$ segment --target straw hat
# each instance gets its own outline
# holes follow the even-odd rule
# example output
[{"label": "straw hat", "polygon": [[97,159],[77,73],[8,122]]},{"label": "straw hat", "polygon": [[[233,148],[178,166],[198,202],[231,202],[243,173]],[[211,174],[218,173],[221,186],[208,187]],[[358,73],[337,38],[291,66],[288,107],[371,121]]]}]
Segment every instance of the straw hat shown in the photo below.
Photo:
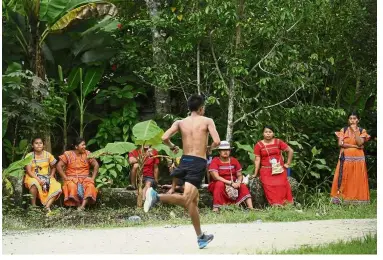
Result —
[{"label": "straw hat", "polygon": [[219,147],[216,149],[221,150],[231,150],[230,143],[227,141],[221,141]]}]

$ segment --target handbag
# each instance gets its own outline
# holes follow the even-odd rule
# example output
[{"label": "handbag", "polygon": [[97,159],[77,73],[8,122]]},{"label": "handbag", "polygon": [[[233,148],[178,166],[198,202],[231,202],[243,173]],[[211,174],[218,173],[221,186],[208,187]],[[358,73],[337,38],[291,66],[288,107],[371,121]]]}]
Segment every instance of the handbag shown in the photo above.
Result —
[{"label": "handbag", "polygon": [[[272,175],[276,175],[280,174],[284,172],[284,170],[281,164],[280,165],[280,160],[279,158],[279,162],[275,162],[275,163],[270,162],[272,166],[271,165],[272,171]],[[265,144],[264,146],[265,148],[269,158],[270,158],[270,156],[267,148]],[[278,139],[278,143],[279,145],[279,141]],[[279,155],[282,156],[282,154]]]},{"label": "handbag", "polygon": [[[230,185],[225,184],[225,190],[228,197],[232,200],[236,200],[238,197],[238,190],[236,189]],[[229,165],[231,177],[231,181],[233,184],[233,178],[231,168],[230,157],[229,159]]]},{"label": "handbag", "polygon": [[37,163],[36,157],[34,152],[33,154],[33,161],[35,164],[35,174],[40,180],[44,182],[44,183],[41,188],[42,188],[43,192],[48,192],[50,188],[50,168],[48,169],[48,173],[47,175],[43,175],[38,172],[42,169]]},{"label": "handbag", "polygon": [[39,179],[45,183],[42,186],[43,193],[44,192],[48,192],[50,187],[50,177],[51,176],[47,175],[36,174]]}]

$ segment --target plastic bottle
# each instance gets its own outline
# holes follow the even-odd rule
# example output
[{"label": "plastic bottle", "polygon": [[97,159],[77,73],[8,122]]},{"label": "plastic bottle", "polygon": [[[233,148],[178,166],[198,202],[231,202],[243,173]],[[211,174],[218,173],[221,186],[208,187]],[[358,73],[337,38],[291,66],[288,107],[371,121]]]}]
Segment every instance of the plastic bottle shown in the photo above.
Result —
[{"label": "plastic bottle", "polygon": [[141,222],[141,218],[138,216],[130,216],[128,219],[129,222]]}]

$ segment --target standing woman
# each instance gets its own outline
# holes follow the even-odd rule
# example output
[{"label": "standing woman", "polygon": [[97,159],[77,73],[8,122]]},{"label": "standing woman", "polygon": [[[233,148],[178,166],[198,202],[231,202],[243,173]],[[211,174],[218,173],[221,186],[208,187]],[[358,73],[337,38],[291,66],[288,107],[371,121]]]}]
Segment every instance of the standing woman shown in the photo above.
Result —
[{"label": "standing woman", "polygon": [[[98,191],[95,187],[95,179],[98,173],[99,166],[97,161],[92,158],[88,158],[90,151],[86,150],[86,144],[84,138],[77,138],[72,146],[74,149],[69,151],[65,151],[63,155],[59,156],[60,161],[57,165],[57,169],[64,181],[63,187],[64,197],[64,206],[77,206],[79,211],[84,210],[86,205],[89,203],[95,203]],[[91,165],[93,168],[92,176],[89,176]],[[66,169],[64,173],[64,165]]]},{"label": "standing woman", "polygon": [[31,201],[32,206],[36,206],[36,201],[38,197],[48,213],[52,210],[50,208],[53,202],[58,199],[62,191],[60,183],[56,181],[55,176],[56,169],[55,165],[57,161],[52,154],[44,150],[44,144],[42,138],[38,137],[32,140],[32,152],[25,156],[32,156],[32,162],[26,166],[26,174],[24,180],[25,186],[30,192],[32,196]]},{"label": "standing woman", "polygon": [[[293,203],[293,198],[291,188],[287,178],[287,173],[286,169],[289,168],[293,157],[293,149],[280,139],[274,138],[274,132],[272,126],[265,126],[263,129],[263,133],[264,139],[258,142],[254,147],[255,161],[255,171],[253,177],[256,177],[260,172],[260,178],[264,191],[266,197],[270,205],[284,205],[286,202]],[[282,151],[288,152],[287,164],[283,161]]]},{"label": "standing woman", "polygon": [[339,160],[335,172],[332,186],[331,195],[333,203],[339,203],[343,200],[344,203],[351,203],[356,204],[365,203],[369,203],[370,199],[366,162],[365,161],[365,155],[363,150],[365,142],[369,140],[370,138],[365,129],[363,129],[358,126],[359,120],[359,115],[353,111],[348,117],[348,122],[349,126],[343,128],[338,132],[334,133],[338,136],[338,145],[341,147]]}]

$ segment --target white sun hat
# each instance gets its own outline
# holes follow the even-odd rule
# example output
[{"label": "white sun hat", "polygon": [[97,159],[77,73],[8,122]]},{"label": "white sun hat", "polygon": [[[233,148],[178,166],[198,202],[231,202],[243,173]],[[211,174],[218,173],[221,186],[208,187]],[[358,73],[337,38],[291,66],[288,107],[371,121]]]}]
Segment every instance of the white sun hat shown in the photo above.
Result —
[{"label": "white sun hat", "polygon": [[231,149],[230,144],[228,141],[221,141],[219,146],[218,149],[219,150],[229,150]]}]

